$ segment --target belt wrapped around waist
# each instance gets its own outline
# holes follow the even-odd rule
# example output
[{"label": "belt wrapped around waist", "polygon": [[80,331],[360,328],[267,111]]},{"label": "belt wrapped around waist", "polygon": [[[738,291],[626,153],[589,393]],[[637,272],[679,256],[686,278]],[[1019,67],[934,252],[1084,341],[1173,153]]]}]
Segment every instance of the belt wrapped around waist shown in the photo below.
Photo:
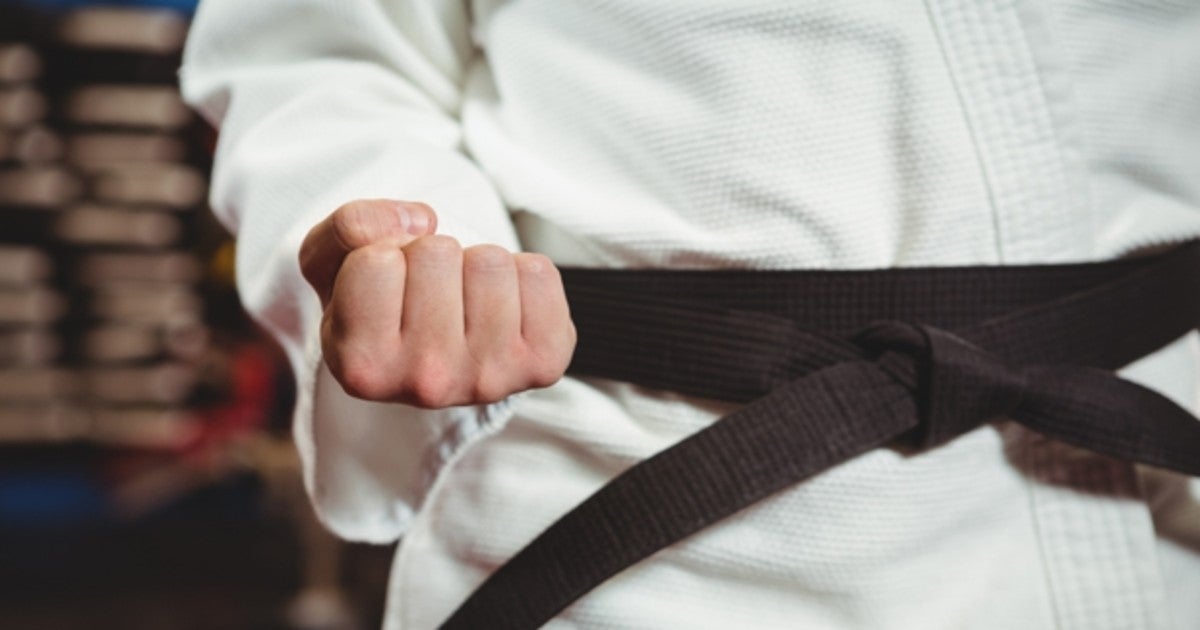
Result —
[{"label": "belt wrapped around waist", "polygon": [[579,340],[570,373],[616,379],[700,397],[747,403],[744,407],[624,472],[553,524],[491,576],[441,627],[448,628],[537,628],[611,575],[771,494],[872,449],[892,443],[930,449],[998,418],[1010,418],[1046,436],[1107,455],[1200,476],[1200,420],[1157,393],[1116,376],[1112,371],[1165,346],[1200,325],[1200,240],[1161,255],[1122,261],[1066,265],[898,269],[863,271],[691,271],[563,269],[563,276]]}]

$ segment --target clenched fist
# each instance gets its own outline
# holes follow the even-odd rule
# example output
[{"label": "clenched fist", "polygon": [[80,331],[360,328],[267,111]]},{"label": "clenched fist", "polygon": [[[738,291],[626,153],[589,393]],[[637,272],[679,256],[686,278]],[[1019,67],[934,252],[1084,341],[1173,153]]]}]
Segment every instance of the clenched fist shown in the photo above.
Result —
[{"label": "clenched fist", "polygon": [[368,400],[400,402],[426,408],[495,402],[518,391],[551,385],[563,375],[575,346],[575,333],[557,268],[542,254],[511,253],[496,245],[480,245],[464,249],[450,236],[434,235],[437,215],[425,204],[380,200],[358,200],[342,206],[309,231],[299,253],[302,272],[322,300],[321,339],[325,362],[348,394]]}]

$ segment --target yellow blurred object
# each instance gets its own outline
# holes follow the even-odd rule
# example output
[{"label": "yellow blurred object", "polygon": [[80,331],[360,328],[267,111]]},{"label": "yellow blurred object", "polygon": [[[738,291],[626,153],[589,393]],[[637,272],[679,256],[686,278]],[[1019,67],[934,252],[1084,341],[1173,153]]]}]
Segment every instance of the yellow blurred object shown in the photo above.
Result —
[{"label": "yellow blurred object", "polygon": [[210,260],[209,267],[209,275],[214,280],[228,286],[236,286],[236,241],[228,240],[221,245],[214,253]]}]

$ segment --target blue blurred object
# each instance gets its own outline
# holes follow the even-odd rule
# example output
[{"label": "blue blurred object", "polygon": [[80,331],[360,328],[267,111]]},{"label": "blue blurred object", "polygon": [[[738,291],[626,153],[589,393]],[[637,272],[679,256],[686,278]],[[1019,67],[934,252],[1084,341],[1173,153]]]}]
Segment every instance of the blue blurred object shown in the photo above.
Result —
[{"label": "blue blurred object", "polygon": [[118,6],[152,8],[164,8],[176,10],[191,15],[194,11],[200,0],[0,0],[0,6],[7,4],[16,4],[56,9],[62,9],[89,6]]},{"label": "blue blurred object", "polygon": [[0,528],[35,528],[72,526],[77,527],[92,525],[109,517],[108,501],[103,488],[83,471],[75,470],[53,471],[35,470],[24,472],[10,472],[0,477]]}]

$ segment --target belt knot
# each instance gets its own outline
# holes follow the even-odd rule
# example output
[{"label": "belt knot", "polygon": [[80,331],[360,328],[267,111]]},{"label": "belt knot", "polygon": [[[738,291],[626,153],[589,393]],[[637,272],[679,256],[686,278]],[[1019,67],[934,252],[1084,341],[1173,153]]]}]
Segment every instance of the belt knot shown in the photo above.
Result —
[{"label": "belt knot", "polygon": [[853,337],[855,344],[871,353],[879,367],[912,391],[918,406],[921,422],[903,441],[919,448],[927,448],[943,444],[996,418],[1013,414],[1026,398],[1027,378],[1024,370],[1007,365],[996,355],[946,330],[932,326],[892,320],[873,323]]}]

